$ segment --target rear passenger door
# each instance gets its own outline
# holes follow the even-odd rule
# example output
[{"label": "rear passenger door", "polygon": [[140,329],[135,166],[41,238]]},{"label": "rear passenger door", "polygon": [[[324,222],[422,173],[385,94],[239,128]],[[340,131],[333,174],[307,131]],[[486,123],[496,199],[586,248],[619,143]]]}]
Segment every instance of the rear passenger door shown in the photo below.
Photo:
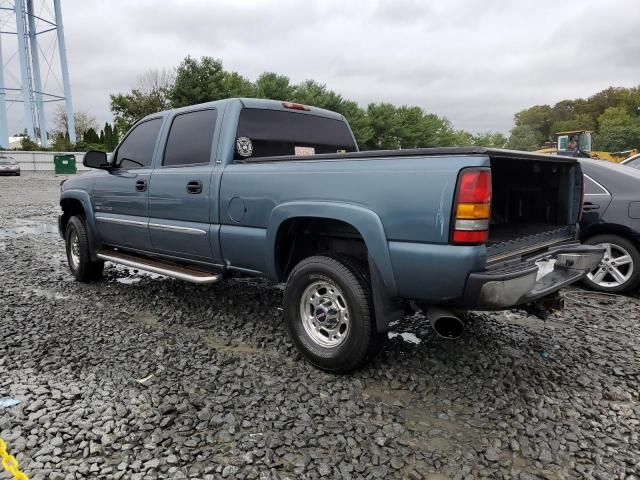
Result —
[{"label": "rear passenger door", "polygon": [[208,263],[218,263],[217,232],[211,221],[211,212],[217,210],[217,198],[211,194],[211,180],[214,162],[214,135],[217,118],[217,110],[211,108],[175,114],[171,121],[160,165],[154,170],[150,181],[149,194],[149,229],[152,247],[155,252],[175,257]]}]

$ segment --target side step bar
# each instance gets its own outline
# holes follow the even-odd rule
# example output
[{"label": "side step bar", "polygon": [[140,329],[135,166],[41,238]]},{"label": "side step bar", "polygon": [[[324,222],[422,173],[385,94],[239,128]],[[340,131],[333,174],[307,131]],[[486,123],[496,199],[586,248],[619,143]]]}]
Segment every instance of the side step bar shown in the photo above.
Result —
[{"label": "side step bar", "polygon": [[218,282],[222,279],[222,275],[164,263],[150,259],[138,257],[120,252],[110,251],[106,252],[98,252],[97,257],[103,260],[139,269],[198,284],[210,284]]}]

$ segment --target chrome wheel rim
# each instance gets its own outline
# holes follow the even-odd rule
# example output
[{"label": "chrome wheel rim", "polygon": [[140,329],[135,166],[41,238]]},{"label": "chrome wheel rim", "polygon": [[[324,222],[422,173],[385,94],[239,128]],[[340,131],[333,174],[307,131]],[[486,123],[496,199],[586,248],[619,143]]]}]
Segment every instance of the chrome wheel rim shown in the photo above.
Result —
[{"label": "chrome wheel rim", "polygon": [[610,243],[603,243],[598,245],[606,248],[605,254],[598,267],[587,275],[588,279],[599,286],[607,288],[613,288],[621,286],[630,279],[634,271],[633,259],[627,250],[619,245]]},{"label": "chrome wheel rim", "polygon": [[350,329],[350,318],[348,306],[344,294],[335,284],[329,281],[316,281],[308,286],[303,292],[300,303],[300,314],[304,328],[309,337],[318,345],[327,348],[335,348],[341,345],[346,339]]},{"label": "chrome wheel rim", "polygon": [[80,262],[80,248],[78,236],[76,231],[72,230],[70,234],[69,243],[69,258],[72,269],[75,270],[77,269]]}]

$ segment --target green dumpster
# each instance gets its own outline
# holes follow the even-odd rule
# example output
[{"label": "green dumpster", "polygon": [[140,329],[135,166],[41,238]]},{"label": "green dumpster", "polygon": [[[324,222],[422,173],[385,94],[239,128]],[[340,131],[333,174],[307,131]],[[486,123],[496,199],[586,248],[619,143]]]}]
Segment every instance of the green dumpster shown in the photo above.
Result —
[{"label": "green dumpster", "polygon": [[55,155],[54,158],[55,174],[75,174],[77,170],[76,167],[76,162],[75,155],[71,155]]}]

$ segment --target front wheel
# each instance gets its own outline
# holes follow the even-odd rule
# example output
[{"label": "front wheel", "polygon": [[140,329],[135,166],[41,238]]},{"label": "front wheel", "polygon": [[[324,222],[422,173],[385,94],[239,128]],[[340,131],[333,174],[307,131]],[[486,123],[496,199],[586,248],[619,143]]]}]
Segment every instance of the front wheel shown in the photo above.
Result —
[{"label": "front wheel", "polygon": [[91,260],[88,236],[83,218],[78,216],[74,216],[69,219],[65,234],[67,259],[69,267],[72,273],[77,280],[83,282],[88,282],[98,280],[102,277],[104,266],[104,261],[99,261],[95,262]]},{"label": "front wheel", "polygon": [[605,254],[599,266],[587,275],[583,281],[586,286],[597,291],[616,293],[623,293],[635,289],[640,283],[640,252],[634,243],[623,237],[613,234],[603,234],[589,238],[584,243],[591,245],[597,245],[605,247]]},{"label": "front wheel", "polygon": [[297,348],[310,362],[321,369],[342,373],[352,372],[362,366],[374,351],[377,334],[373,319],[373,310],[369,283],[364,270],[355,259],[322,255],[310,257],[301,261],[290,273],[285,292],[285,320],[290,337]]}]

